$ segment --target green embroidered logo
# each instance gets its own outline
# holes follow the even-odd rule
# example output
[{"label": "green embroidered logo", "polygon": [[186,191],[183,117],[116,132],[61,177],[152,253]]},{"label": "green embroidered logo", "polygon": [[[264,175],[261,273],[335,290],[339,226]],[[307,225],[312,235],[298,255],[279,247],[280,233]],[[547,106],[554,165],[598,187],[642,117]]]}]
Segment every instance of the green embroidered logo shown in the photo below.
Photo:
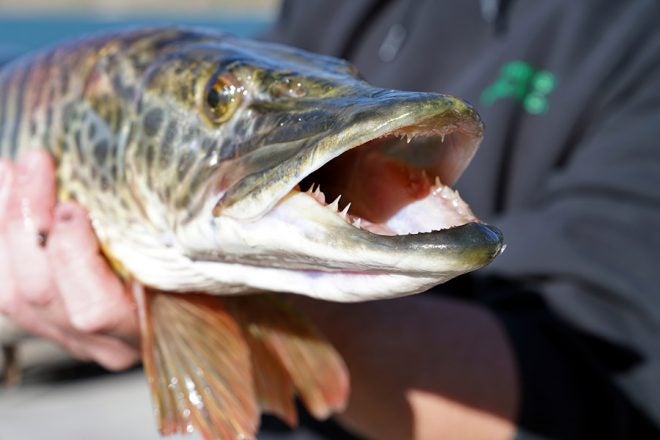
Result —
[{"label": "green embroidered logo", "polygon": [[536,70],[529,64],[520,60],[507,63],[501,68],[499,78],[484,90],[480,98],[485,105],[491,105],[499,99],[512,98],[521,103],[528,113],[538,115],[546,112],[549,106],[547,98],[556,86],[556,79],[554,74],[545,70]]}]

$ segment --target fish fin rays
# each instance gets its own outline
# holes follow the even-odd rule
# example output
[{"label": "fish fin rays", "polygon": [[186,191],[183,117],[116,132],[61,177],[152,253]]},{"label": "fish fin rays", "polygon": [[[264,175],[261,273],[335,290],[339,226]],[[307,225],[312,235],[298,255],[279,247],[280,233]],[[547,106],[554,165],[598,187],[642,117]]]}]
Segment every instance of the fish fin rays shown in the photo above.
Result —
[{"label": "fish fin rays", "polygon": [[298,420],[297,413],[294,401],[295,395],[295,387],[291,378],[279,361],[275,359],[268,346],[260,337],[248,336],[247,340],[250,347],[253,365],[253,376],[257,400],[263,411],[275,415],[284,421],[291,427],[296,427]]},{"label": "fish fin rays", "polygon": [[[331,345],[302,314],[280,296],[273,294],[242,296],[231,298],[228,305],[245,330],[246,335],[253,345],[261,346],[259,357],[255,357],[255,371],[260,373],[266,371],[265,364],[277,365],[286,372],[291,381],[296,392],[309,412],[318,419],[325,419],[335,412],[343,410],[347,402],[349,391],[349,376],[345,365],[341,357]],[[276,414],[287,413],[287,405],[280,405],[277,410],[271,408]],[[275,399],[273,394],[260,396],[261,400],[271,402]]]},{"label": "fish fin rays", "polygon": [[144,368],[151,391],[155,413],[158,420],[159,431],[164,435],[197,431],[206,439],[254,438],[259,422],[259,410],[255,397],[249,349],[240,328],[219,299],[208,295],[185,294],[179,295],[160,292],[145,288],[138,302],[141,318],[142,345]]},{"label": "fish fin rays", "polygon": [[345,407],[349,390],[348,373],[340,356],[304,317],[280,297],[266,294],[222,298],[209,295],[166,293],[135,285],[134,289],[140,315],[144,369],[148,380],[160,432],[164,435],[197,431],[204,439],[227,438],[255,438],[261,410],[278,416],[291,426],[298,424],[293,396],[298,395],[313,416],[322,419]]}]

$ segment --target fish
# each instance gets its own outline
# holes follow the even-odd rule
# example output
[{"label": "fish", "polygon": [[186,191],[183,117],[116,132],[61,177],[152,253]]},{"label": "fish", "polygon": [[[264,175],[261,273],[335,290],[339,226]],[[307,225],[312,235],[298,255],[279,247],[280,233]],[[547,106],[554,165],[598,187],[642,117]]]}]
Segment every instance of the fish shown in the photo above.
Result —
[{"label": "fish", "polygon": [[101,249],[113,269],[132,286],[140,317],[142,358],[161,435],[197,431],[205,438],[255,438],[262,412],[273,413],[292,426],[298,422],[294,399],[298,397],[312,415],[322,420],[345,408],[350,390],[349,372],[338,352],[309,319],[297,310],[287,293],[345,303],[393,298],[414,294],[490,263],[505,248],[500,230],[479,220],[452,187],[475,154],[483,136],[483,125],[474,107],[451,95],[381,89],[365,82],[350,62],[281,45],[241,38],[213,30],[163,27],[133,29],[82,37],[18,59],[0,70],[0,156],[12,158],[31,148],[45,148],[55,160],[59,200],[75,200],[87,210]]}]

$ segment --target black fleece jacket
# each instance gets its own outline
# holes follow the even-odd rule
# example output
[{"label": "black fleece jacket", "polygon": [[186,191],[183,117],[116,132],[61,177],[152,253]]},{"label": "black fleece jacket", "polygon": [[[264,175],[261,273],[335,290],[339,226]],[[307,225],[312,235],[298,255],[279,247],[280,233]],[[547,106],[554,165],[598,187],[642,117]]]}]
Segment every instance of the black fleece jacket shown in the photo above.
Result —
[{"label": "black fleece jacket", "polygon": [[[620,409],[621,401],[629,401],[632,408],[653,424],[660,425],[660,2],[653,0],[450,1],[446,0],[285,0],[279,21],[264,38],[351,60],[369,82],[381,87],[442,92],[459,96],[475,104],[486,125],[485,141],[457,186],[476,214],[501,228],[509,248],[491,266],[447,288],[492,307],[504,319],[517,351],[523,382],[522,428],[561,438],[599,432],[602,424],[606,437],[624,438],[639,433]],[[557,426],[567,423],[579,427],[564,435]],[[596,408],[582,419],[580,405]]]}]

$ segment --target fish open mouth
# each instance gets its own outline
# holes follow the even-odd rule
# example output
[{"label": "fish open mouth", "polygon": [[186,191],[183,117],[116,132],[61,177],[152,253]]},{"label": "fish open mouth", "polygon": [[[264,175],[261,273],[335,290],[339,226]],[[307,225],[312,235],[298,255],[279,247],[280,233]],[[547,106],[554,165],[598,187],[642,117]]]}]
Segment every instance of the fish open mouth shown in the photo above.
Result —
[{"label": "fish open mouth", "polygon": [[396,129],[370,140],[339,155],[303,179],[296,189],[305,193],[355,227],[380,235],[404,235],[437,231],[477,221],[469,207],[450,186],[456,180],[472,157],[480,138],[480,130],[471,125],[453,123],[439,127],[421,123]]},{"label": "fish open mouth", "polygon": [[232,260],[218,254],[201,255],[200,259],[231,262],[223,268],[224,274],[241,267],[240,263],[259,273],[251,272],[250,285],[256,288],[305,294],[317,298],[341,301],[358,301],[387,298],[421,291],[459,275],[480,268],[491,262],[503,250],[503,238],[498,229],[478,221],[468,206],[451,187],[470,162],[482,138],[483,125],[475,111],[460,100],[444,95],[409,95],[404,92],[384,92],[379,103],[357,101],[340,113],[328,130],[300,140],[274,145],[272,151],[293,151],[285,162],[265,172],[251,174],[237,184],[217,205],[215,240],[220,248],[233,250]]}]

